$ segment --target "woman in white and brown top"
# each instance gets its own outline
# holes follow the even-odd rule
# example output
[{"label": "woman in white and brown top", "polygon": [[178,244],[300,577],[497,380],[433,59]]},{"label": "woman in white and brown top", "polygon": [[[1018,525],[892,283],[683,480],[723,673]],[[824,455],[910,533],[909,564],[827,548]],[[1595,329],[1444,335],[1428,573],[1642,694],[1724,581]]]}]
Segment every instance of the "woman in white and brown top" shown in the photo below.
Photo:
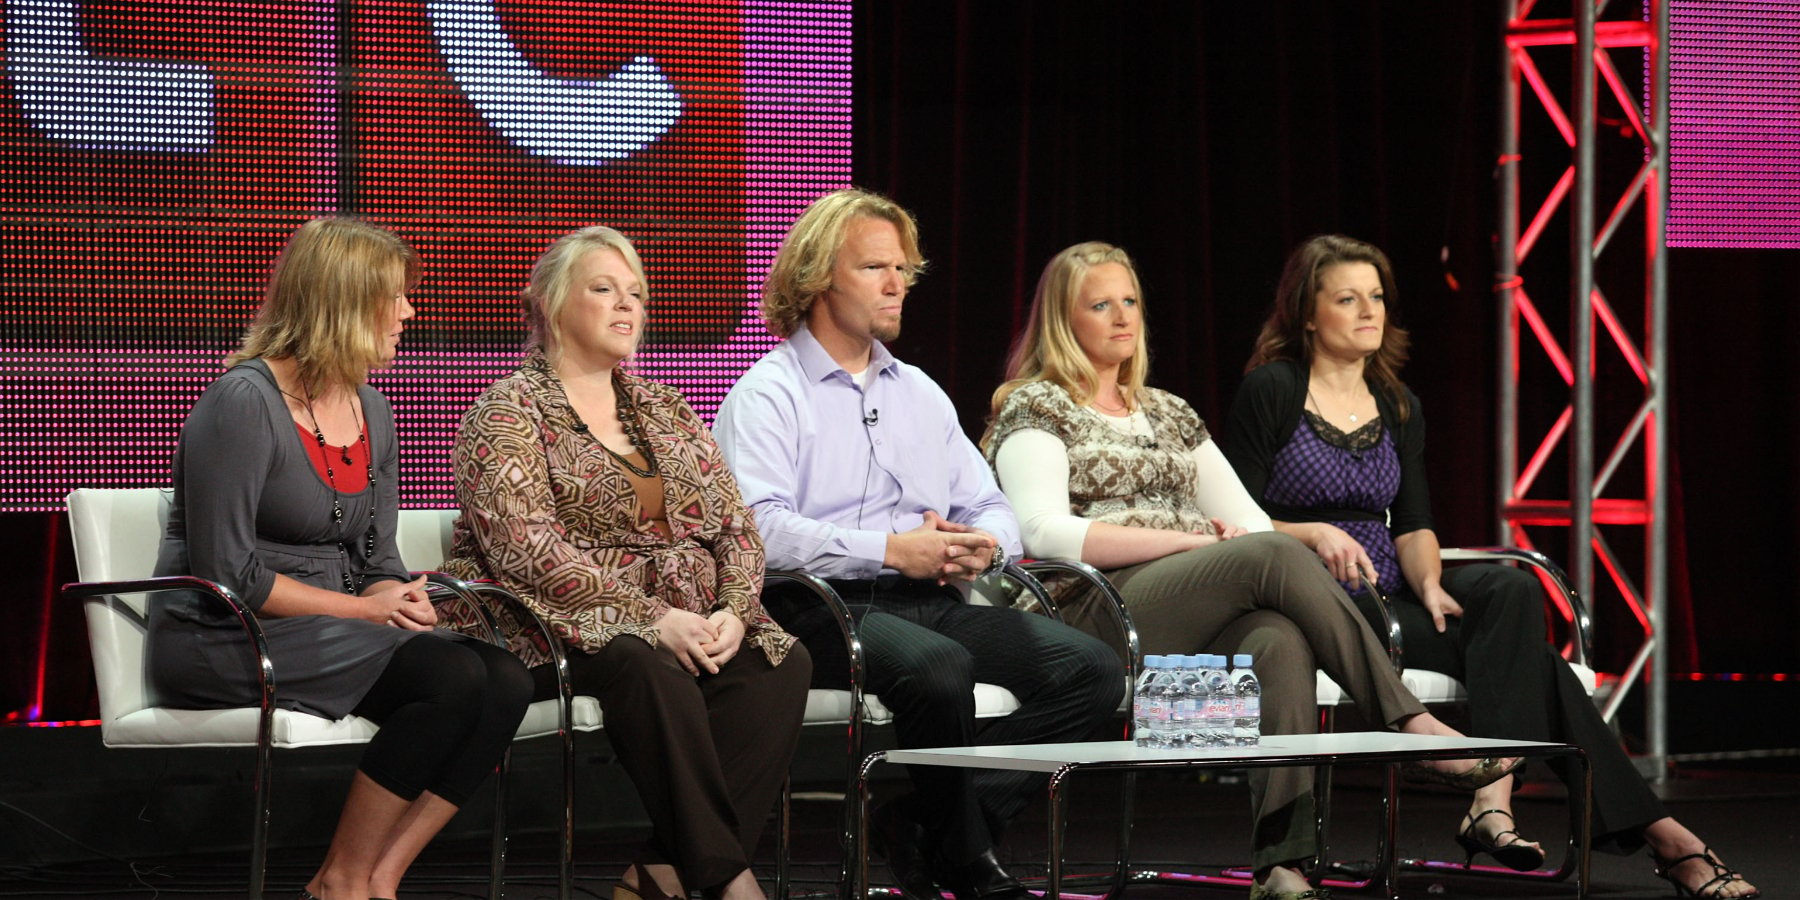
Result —
[{"label": "woman in white and brown top", "polygon": [[[1270,522],[1242,487],[1192,408],[1178,397],[1144,384],[1147,359],[1141,291],[1130,258],[1118,247],[1095,242],[1072,246],[1051,259],[1038,283],[1027,326],[1009,358],[1008,381],[995,392],[991,427],[982,444],[1021,523],[1026,553],[1037,557],[1078,559],[1103,570],[1125,600],[1147,653],[1249,653],[1262,684],[1263,732],[1287,734],[1316,731],[1315,668],[1323,668],[1375,720],[1406,733],[1454,735],[1404,688],[1354,605],[1304,544],[1272,530]],[[1294,900],[1327,896],[1307,883],[1300,871],[1316,852],[1310,768],[1284,768],[1253,773],[1255,898]],[[1517,760],[1446,761],[1418,771],[1427,778],[1472,789],[1505,775]]]}]

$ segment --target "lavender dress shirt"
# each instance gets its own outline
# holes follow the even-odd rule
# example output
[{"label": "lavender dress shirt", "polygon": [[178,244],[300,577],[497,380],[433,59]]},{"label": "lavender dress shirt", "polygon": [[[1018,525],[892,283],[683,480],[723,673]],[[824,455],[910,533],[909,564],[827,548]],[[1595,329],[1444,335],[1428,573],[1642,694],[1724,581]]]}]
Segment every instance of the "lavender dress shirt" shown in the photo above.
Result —
[{"label": "lavender dress shirt", "polygon": [[962,431],[950,399],[921,369],[898,361],[880,342],[873,344],[867,388],[861,388],[804,326],[751,367],[727,394],[714,422],[714,433],[762,535],[769,569],[798,569],[824,578],[869,579],[894,570],[882,568],[887,535],[919,527],[927,510],[990,533],[1017,559],[1022,553],[1017,520],[984,459]]}]

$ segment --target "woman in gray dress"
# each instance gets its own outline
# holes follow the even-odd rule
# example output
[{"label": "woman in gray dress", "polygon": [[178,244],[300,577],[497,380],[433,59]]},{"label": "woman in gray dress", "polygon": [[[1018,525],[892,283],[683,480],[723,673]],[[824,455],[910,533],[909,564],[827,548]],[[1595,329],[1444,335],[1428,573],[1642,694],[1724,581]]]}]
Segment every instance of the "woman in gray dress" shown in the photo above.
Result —
[{"label": "woman in gray dress", "polygon": [[[224,584],[254,610],[267,638],[280,706],[332,718],[358,714],[382,724],[359,765],[326,858],[300,897],[339,900],[393,897],[409,864],[494,768],[523,715],[532,688],[529,675],[516,656],[478,641],[432,630],[437,618],[418,580],[410,580],[396,548],[398,450],[391,410],[383,397],[365,383],[370,370],[391,364],[411,306],[405,294],[420,268],[411,248],[391,232],[354,219],[322,217],[296,231],[272,270],[263,306],[222,376],[203,393],[184,424],[174,462],[174,501],[157,566],[157,575],[189,574]],[[257,703],[257,666],[231,616],[198,595],[153,604],[150,617],[150,670],[162,703],[180,708],[223,708]]]}]

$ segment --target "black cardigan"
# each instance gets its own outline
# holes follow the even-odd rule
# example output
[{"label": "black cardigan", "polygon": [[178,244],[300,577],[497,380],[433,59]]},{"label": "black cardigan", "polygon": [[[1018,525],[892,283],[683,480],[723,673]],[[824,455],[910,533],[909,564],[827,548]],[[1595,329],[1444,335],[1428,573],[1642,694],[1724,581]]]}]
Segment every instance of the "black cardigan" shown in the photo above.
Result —
[{"label": "black cardigan", "polygon": [[[1333,508],[1294,508],[1268,502],[1264,496],[1275,455],[1291,438],[1302,419],[1310,372],[1297,362],[1281,360],[1258,367],[1247,374],[1230,410],[1227,438],[1220,446],[1246,489],[1274,520],[1289,522],[1380,520],[1382,515],[1364,510]],[[1410,411],[1409,420],[1401,422],[1391,395],[1371,381],[1369,385],[1385,427],[1393,434],[1401,468],[1400,489],[1387,514],[1389,533],[1395,537],[1419,530],[1432,528],[1428,485],[1423,460],[1425,425],[1419,398],[1403,386]]]}]

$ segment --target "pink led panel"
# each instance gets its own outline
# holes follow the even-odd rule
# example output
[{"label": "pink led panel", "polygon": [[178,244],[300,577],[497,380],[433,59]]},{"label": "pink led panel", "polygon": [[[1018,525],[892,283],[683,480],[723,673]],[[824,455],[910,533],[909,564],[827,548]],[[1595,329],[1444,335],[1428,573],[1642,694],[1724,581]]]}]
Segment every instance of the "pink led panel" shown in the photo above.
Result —
[{"label": "pink led panel", "polygon": [[351,210],[397,230],[422,253],[427,275],[412,299],[419,308],[395,368],[373,379],[395,404],[402,439],[402,498],[410,505],[447,505],[453,500],[446,461],[456,422],[473,397],[517,362],[521,336],[515,298],[531,261],[553,237],[589,223],[613,224],[634,238],[648,266],[654,297],[640,372],[679,387],[708,418],[738,374],[774,343],[755,316],[755,293],[784,229],[813,196],[849,183],[850,13],[848,2],[707,2],[603,3],[590,0],[6,0],[5,72],[0,81],[0,219],[5,228],[0,294],[0,510],[56,510],[71,487],[164,485],[179,423],[255,310],[262,276],[286,235],[309,216]]},{"label": "pink led panel", "polygon": [[1666,238],[1671,246],[1769,248],[1800,248],[1800,0],[1671,0],[1671,74],[1670,191]]}]

